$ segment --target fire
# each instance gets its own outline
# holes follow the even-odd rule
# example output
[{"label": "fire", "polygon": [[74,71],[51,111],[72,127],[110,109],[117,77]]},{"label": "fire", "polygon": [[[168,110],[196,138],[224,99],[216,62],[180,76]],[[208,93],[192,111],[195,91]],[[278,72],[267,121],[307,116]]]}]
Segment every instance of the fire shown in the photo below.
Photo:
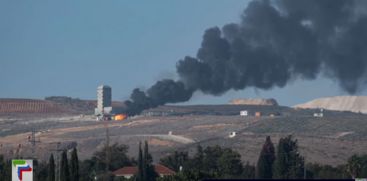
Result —
[{"label": "fire", "polygon": [[127,115],[125,114],[117,114],[116,116],[115,114],[114,120],[119,121],[121,121],[127,118]]}]

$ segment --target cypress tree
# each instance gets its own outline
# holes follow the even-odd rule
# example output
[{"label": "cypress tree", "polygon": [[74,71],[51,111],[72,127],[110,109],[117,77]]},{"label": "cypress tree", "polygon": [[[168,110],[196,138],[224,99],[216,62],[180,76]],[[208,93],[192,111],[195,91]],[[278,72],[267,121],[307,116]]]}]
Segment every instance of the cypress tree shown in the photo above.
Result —
[{"label": "cypress tree", "polygon": [[74,148],[71,154],[71,159],[70,163],[71,165],[70,164],[71,181],[79,181],[79,165],[78,161],[79,162],[77,153],[77,149],[75,148]]},{"label": "cypress tree", "polygon": [[217,159],[219,174],[220,175],[224,178],[233,178],[242,174],[243,170],[243,166],[241,160],[241,155],[231,149],[227,148],[226,147],[223,151],[222,155]]},{"label": "cypress tree", "polygon": [[149,153],[148,146],[148,144],[145,140],[144,149],[142,152],[141,143],[140,141],[139,143],[139,147],[138,166],[138,172],[136,178],[139,181],[154,181],[157,176],[157,175],[152,164],[152,157]]},{"label": "cypress tree", "polygon": [[203,163],[204,157],[204,153],[203,149],[201,145],[198,145],[197,147],[197,151],[195,155],[193,160],[194,164],[193,166],[192,164],[192,167],[198,170],[203,171],[204,167]]},{"label": "cypress tree", "polygon": [[55,163],[53,154],[51,154],[49,159],[48,172],[48,181],[55,181]]},{"label": "cypress tree", "polygon": [[6,160],[4,156],[2,155],[0,155],[0,178],[6,180],[11,180],[12,171],[11,168],[11,162],[10,160]]},{"label": "cypress tree", "polygon": [[296,179],[303,178],[304,160],[304,158],[298,153],[298,149],[297,140],[292,140],[292,136],[291,135],[286,137],[279,140],[278,148],[273,168],[273,176],[274,178],[285,179]]},{"label": "cypress tree", "polygon": [[144,177],[143,179],[143,155],[141,146],[141,142],[139,142],[139,147],[138,162],[138,167],[137,180],[139,181],[143,181]]},{"label": "cypress tree", "polygon": [[3,155],[0,155],[0,178],[4,178],[6,174],[6,169],[5,171],[6,166],[6,162]]},{"label": "cypress tree", "polygon": [[155,173],[154,166],[152,164],[152,157],[149,153],[148,144],[146,140],[144,145],[143,162],[143,175],[144,181],[154,181],[157,176],[156,171]]},{"label": "cypress tree", "polygon": [[60,171],[60,181],[70,181],[70,177],[69,173],[68,162],[67,155],[66,151],[63,151],[61,156]]},{"label": "cypress tree", "polygon": [[142,172],[143,176],[143,180],[146,181],[148,180],[148,166],[149,162],[148,157],[148,150],[147,143],[145,140],[144,146],[143,157],[142,161],[143,159],[143,168],[142,166],[143,174]]},{"label": "cypress tree", "polygon": [[265,179],[270,178],[272,178],[273,174],[273,170],[272,169],[275,158],[275,155],[274,146],[270,138],[270,136],[267,136],[264,144],[261,151],[256,167],[256,177],[259,178]]}]

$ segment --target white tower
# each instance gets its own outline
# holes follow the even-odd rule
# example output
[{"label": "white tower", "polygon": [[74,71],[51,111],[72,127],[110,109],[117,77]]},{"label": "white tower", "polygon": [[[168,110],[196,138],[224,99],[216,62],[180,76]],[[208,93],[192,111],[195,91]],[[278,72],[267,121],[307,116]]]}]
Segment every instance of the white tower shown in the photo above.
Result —
[{"label": "white tower", "polygon": [[97,107],[95,111],[95,114],[109,114],[112,110],[111,104],[112,96],[112,91],[111,87],[104,85],[102,85],[97,88]]}]

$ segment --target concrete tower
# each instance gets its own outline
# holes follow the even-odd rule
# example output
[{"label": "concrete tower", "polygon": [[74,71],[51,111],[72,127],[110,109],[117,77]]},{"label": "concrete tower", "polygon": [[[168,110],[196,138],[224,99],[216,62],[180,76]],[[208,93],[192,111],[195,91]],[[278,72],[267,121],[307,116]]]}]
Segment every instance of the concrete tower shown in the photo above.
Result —
[{"label": "concrete tower", "polygon": [[111,104],[112,100],[112,91],[111,87],[104,85],[102,85],[97,88],[97,107],[95,111],[96,114],[109,114],[112,110]]}]

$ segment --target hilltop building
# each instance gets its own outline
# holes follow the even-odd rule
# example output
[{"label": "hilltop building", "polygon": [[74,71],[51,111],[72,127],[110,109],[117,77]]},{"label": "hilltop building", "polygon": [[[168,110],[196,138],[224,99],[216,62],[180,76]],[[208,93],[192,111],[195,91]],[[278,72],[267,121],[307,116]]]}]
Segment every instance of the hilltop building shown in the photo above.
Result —
[{"label": "hilltop building", "polygon": [[95,109],[95,113],[96,115],[100,115],[111,114],[112,112],[112,88],[106,85],[102,85],[97,87],[97,106]]},{"label": "hilltop building", "polygon": [[244,110],[240,111],[240,116],[248,116],[248,111],[247,110]]},{"label": "hilltop building", "polygon": [[320,112],[316,112],[312,115],[315,117],[320,117],[320,118],[324,117],[323,110],[324,109],[320,109]]}]

